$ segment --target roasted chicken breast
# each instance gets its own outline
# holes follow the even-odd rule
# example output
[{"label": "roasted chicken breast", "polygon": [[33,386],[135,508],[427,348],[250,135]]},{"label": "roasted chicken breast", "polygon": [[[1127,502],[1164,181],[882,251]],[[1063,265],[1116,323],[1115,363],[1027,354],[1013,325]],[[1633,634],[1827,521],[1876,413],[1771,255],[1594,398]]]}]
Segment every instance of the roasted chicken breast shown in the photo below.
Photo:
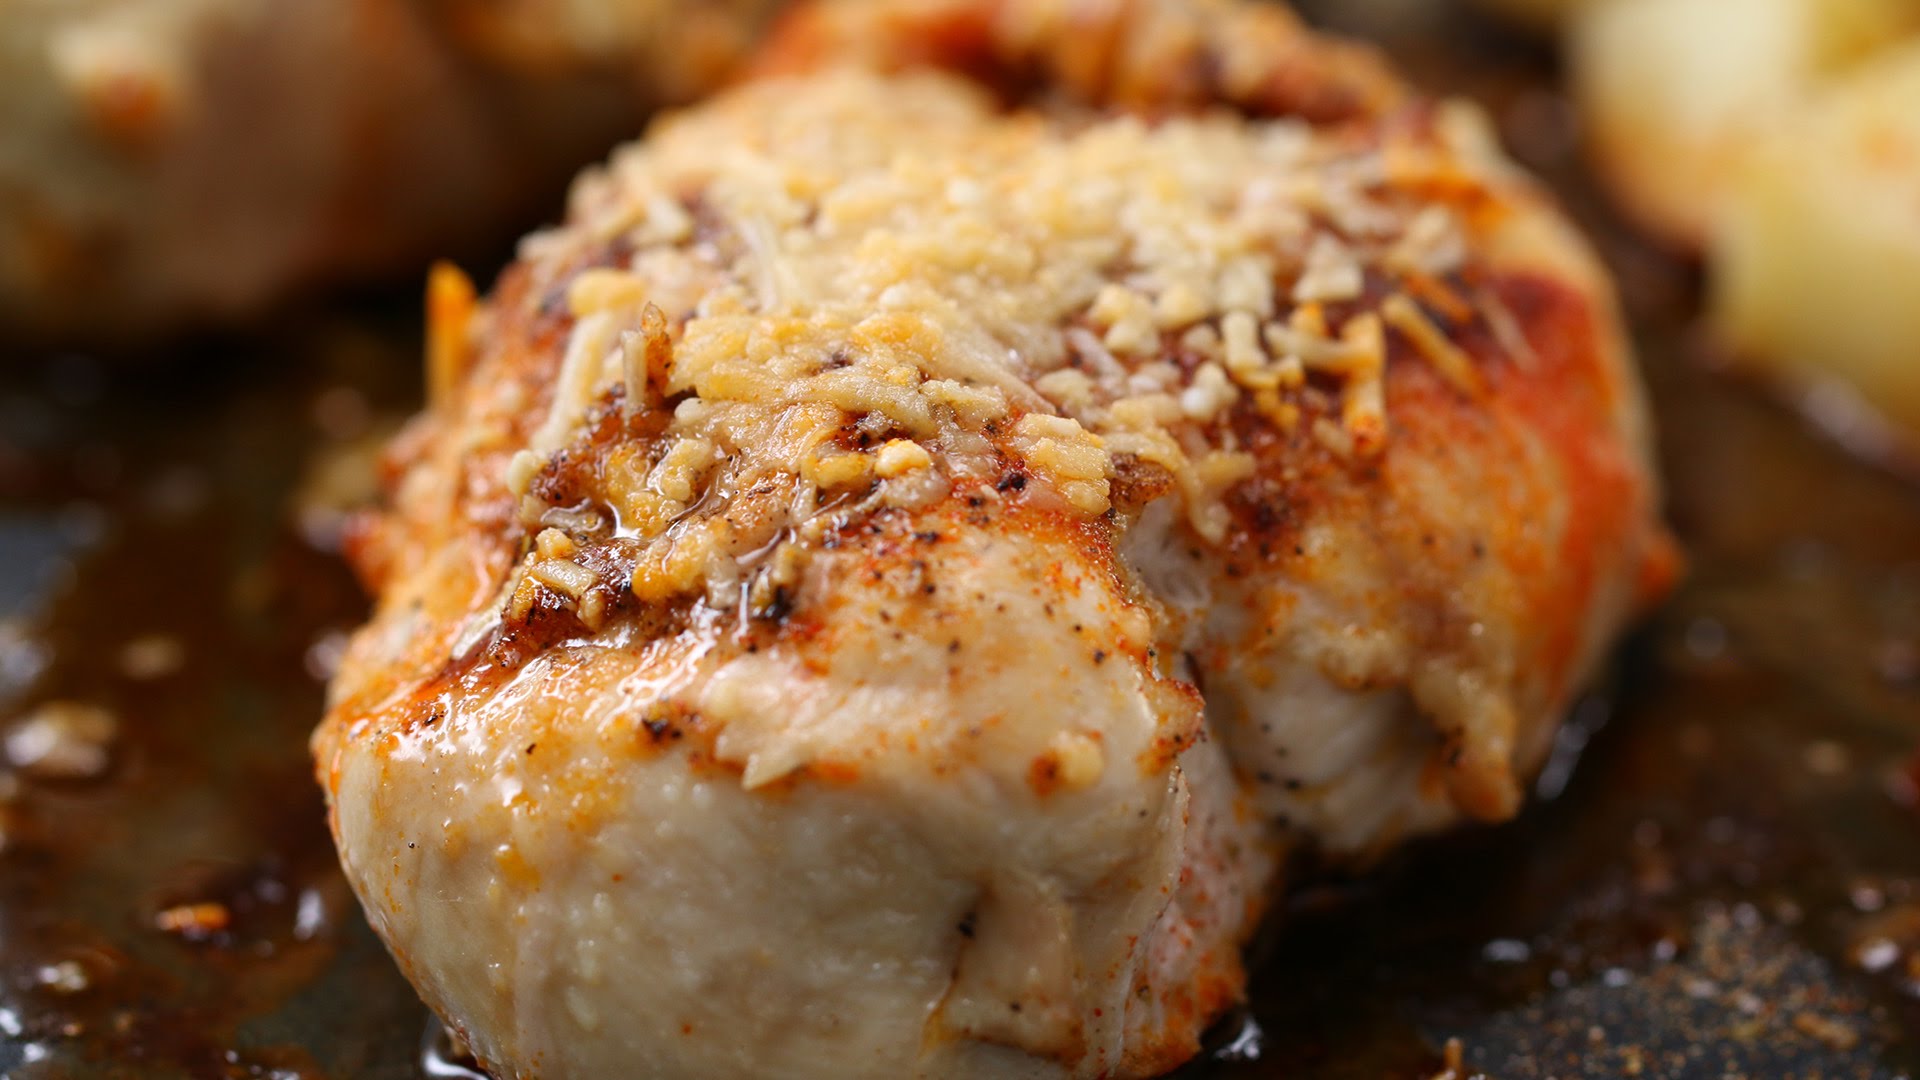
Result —
[{"label": "roasted chicken breast", "polygon": [[565,225],[531,237],[484,304],[449,270],[432,283],[431,405],[391,451],[390,504],[358,533],[353,552],[379,603],[339,669],[314,747],[343,861],[373,923],[426,1000],[500,1077],[1145,1077],[1178,1065],[1244,986],[1241,950],[1296,843],[1357,855],[1456,821],[1511,816],[1566,704],[1628,617],[1664,589],[1675,563],[1657,515],[1643,405],[1604,279],[1576,235],[1489,143],[1470,109],[1410,97],[1365,54],[1309,36],[1278,6],[884,0],[824,5],[791,22],[758,81],[665,121],[577,184]]},{"label": "roasted chicken breast", "polygon": [[112,338],[250,313],[301,283],[393,269],[452,245],[484,245],[571,172],[634,128],[646,108],[710,88],[733,69],[773,0],[517,0],[513,4],[392,0],[11,0],[0,23],[0,329],[58,340]]}]

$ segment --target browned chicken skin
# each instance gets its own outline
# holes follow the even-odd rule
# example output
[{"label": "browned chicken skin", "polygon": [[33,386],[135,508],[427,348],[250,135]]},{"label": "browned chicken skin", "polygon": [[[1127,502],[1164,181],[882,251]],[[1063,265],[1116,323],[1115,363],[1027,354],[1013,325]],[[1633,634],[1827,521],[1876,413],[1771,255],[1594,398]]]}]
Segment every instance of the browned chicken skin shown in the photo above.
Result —
[{"label": "browned chicken skin", "polygon": [[1317,40],[1266,4],[888,2],[823,4],[791,22],[759,81],[673,118],[578,183],[566,225],[533,238],[484,304],[451,275],[435,281],[432,405],[393,451],[392,506],[363,533],[356,555],[380,602],[338,675],[315,747],[347,873],[410,978],[495,1071],[511,1077],[1145,1077],[1178,1065],[1245,984],[1239,953],[1293,843],[1361,854],[1462,819],[1510,817],[1567,703],[1627,618],[1665,589],[1675,562],[1656,510],[1642,403],[1604,280],[1578,238],[1485,139],[1470,110],[1412,99],[1365,54]]}]

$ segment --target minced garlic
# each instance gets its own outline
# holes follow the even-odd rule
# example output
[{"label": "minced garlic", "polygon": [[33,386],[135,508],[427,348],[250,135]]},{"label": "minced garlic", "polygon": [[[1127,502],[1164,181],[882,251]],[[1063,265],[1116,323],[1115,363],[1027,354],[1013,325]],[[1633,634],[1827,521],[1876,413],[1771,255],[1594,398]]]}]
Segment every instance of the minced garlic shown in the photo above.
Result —
[{"label": "minced garlic", "polygon": [[529,576],[573,600],[578,601],[599,581],[596,574],[587,568],[565,559],[551,558],[536,562],[529,570]]},{"label": "minced garlic", "polygon": [[896,439],[885,444],[876,456],[875,471],[883,478],[893,478],[932,467],[932,458],[924,448],[912,441]]},{"label": "minced garlic", "polygon": [[689,436],[677,440],[655,468],[649,478],[650,486],[666,498],[682,503],[690,502],[695,494],[695,485],[704,470],[713,460],[716,448],[708,439],[698,436]]},{"label": "minced garlic", "polygon": [[875,472],[875,462],[871,456],[859,452],[829,453],[828,455],[807,458],[802,467],[802,477],[822,489],[832,489],[852,486],[866,481]]},{"label": "minced garlic", "polygon": [[1068,503],[1090,514],[1103,513],[1109,506],[1109,476],[1111,464],[1102,440],[1073,419],[1036,413],[1023,416],[1015,427],[1015,442],[1029,466],[1049,480]]}]

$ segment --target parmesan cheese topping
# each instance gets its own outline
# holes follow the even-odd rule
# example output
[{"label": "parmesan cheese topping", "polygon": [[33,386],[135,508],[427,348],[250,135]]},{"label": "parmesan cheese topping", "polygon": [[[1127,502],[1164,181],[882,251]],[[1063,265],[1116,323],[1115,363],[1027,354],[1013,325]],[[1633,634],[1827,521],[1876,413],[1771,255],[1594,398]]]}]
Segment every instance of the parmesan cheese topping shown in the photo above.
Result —
[{"label": "parmesan cheese topping", "polygon": [[[1109,513],[1119,460],[1165,468],[1197,534],[1218,542],[1231,525],[1222,496],[1255,470],[1233,433],[1236,411],[1291,433],[1309,392],[1331,400],[1306,435],[1332,453],[1363,458],[1384,452],[1390,425],[1383,388],[1390,332],[1403,338],[1462,393],[1478,389],[1478,371],[1446,334],[1457,313],[1429,314],[1413,296],[1447,295],[1470,250],[1455,212],[1414,192],[1412,178],[1461,177],[1467,152],[1435,134],[1317,130],[1297,120],[1252,120],[1223,112],[1148,121],[1071,111],[1004,113],[973,85],[934,73],[893,78],[847,72],[749,86],[703,109],[672,117],[576,186],[569,226],[528,239],[522,254],[563,293],[574,322],[544,416],[508,476],[533,531],[564,511],[535,496],[540,473],[591,435],[600,406],[623,394],[627,408],[672,408],[664,431],[606,454],[597,494],[623,534],[645,544],[631,587],[644,600],[704,590],[714,602],[732,602],[752,561],[825,526],[813,520],[835,508],[918,505],[1015,470],[1037,481],[1026,492],[1090,517]],[[570,598],[592,584],[529,555],[536,580]]]}]

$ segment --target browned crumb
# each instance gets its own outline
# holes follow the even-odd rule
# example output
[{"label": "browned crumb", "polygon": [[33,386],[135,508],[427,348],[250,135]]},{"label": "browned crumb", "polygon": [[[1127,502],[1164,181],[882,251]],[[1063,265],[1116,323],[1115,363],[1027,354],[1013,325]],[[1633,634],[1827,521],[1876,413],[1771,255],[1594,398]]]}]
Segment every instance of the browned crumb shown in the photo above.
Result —
[{"label": "browned crumb", "polygon": [[1860,1041],[1860,1034],[1852,1026],[1812,1012],[1800,1012],[1793,1017],[1792,1024],[1797,1031],[1814,1039],[1833,1049],[1844,1052],[1854,1049]]},{"label": "browned crumb", "polygon": [[204,940],[228,928],[231,922],[231,912],[224,904],[210,901],[177,905],[157,913],[154,922],[157,929],[194,941]]}]

